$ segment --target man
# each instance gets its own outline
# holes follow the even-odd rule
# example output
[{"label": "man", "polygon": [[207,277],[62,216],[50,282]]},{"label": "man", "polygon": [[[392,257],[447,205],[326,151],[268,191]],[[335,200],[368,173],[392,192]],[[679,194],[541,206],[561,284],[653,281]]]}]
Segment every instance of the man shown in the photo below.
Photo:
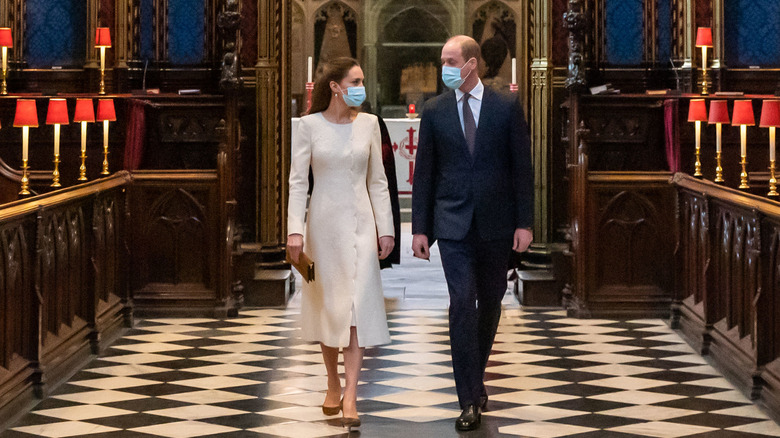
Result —
[{"label": "man", "polygon": [[504,95],[483,86],[478,75],[479,46],[472,38],[461,35],[448,40],[441,52],[443,82],[452,90],[427,102],[422,113],[413,184],[412,217],[413,249],[415,257],[429,259],[429,244],[437,238],[450,297],[449,321],[453,370],[462,413],[456,421],[457,430],[472,430],[479,427],[487,399],[483,378],[500,317],[502,299],[507,289],[506,277],[511,250],[524,252],[531,243],[533,180],[529,136],[520,103],[515,95]]}]

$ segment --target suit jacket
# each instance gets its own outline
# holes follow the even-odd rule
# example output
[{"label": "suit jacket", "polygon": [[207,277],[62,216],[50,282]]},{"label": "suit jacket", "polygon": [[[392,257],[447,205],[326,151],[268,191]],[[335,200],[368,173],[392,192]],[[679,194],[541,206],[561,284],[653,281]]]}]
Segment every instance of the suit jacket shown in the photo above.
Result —
[{"label": "suit jacket", "polygon": [[455,91],[449,91],[426,102],[422,115],[413,183],[412,216],[412,234],[426,234],[431,242],[435,239],[463,240],[473,225],[482,240],[510,238],[516,228],[531,228],[533,220],[533,174],[528,129],[519,100],[516,95],[499,93],[486,87],[483,95],[473,155],[469,152],[459,118]]}]

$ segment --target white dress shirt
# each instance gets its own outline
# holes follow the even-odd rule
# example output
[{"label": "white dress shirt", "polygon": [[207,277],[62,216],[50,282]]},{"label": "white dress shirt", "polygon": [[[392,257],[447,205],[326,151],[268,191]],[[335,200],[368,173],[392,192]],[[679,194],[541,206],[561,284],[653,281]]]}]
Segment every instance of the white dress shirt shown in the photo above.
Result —
[{"label": "white dress shirt", "polygon": [[[477,84],[469,93],[471,97],[470,97],[468,102],[472,111],[472,113],[475,119],[475,127],[478,128],[481,107],[484,90],[484,86],[480,79]],[[455,91],[457,101],[459,118],[462,129],[465,135],[465,128],[463,116],[463,97],[465,93],[458,88]]]}]

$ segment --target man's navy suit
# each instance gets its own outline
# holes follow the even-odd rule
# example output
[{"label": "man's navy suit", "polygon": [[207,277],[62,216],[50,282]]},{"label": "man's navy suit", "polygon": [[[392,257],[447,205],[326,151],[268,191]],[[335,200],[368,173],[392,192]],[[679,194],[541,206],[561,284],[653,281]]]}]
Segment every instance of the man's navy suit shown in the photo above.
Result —
[{"label": "man's navy suit", "polygon": [[513,94],[502,94],[485,87],[476,132],[473,155],[469,150],[459,116],[456,93],[451,90],[425,103],[421,121],[413,184],[412,217],[412,234],[427,234],[430,244],[437,239],[450,295],[450,337],[455,380],[461,408],[473,404],[477,405],[485,390],[483,382],[484,373],[500,317],[501,302],[507,287],[506,277],[515,228],[531,228],[533,209],[533,178],[529,136],[519,99]]}]

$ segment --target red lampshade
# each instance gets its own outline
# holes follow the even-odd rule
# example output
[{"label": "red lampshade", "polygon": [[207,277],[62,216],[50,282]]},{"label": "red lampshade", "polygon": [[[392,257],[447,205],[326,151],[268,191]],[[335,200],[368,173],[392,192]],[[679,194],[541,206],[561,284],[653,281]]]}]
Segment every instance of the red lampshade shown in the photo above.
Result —
[{"label": "red lampshade", "polygon": [[734,107],[732,120],[731,124],[735,126],[738,125],[747,125],[751,126],[755,125],[754,117],[753,113],[752,100],[738,100],[734,102]]},{"label": "red lampshade", "polygon": [[111,47],[111,42],[110,29],[107,27],[97,27],[96,30],[95,47]]},{"label": "red lampshade", "polygon": [[696,47],[713,47],[712,37],[712,33],[711,28],[707,27],[699,27],[697,32]]},{"label": "red lampshade", "polygon": [[706,105],[704,99],[691,99],[689,105],[688,120],[689,122],[700,121],[707,121],[707,112]]},{"label": "red lampshade", "polygon": [[708,124],[721,123],[730,123],[727,101],[721,100],[714,100],[710,102],[709,117]]},{"label": "red lampshade", "polygon": [[780,101],[776,100],[764,100],[763,102],[760,121],[760,127],[780,127]]},{"label": "red lampshade", "polygon": [[63,125],[65,124],[69,124],[69,119],[67,107],[67,103],[65,99],[50,99],[49,102],[46,120],[46,124],[59,124]]},{"label": "red lampshade", "polygon": [[116,119],[114,104],[113,99],[100,99],[98,103],[97,114],[97,121],[104,121],[106,120],[111,121],[115,121]]},{"label": "red lampshade", "polygon": [[11,28],[0,28],[0,47],[13,47],[12,32]]},{"label": "red lampshade", "polygon": [[14,127],[21,127],[25,126],[32,127],[38,127],[36,100],[26,99],[18,99],[16,106],[15,116],[13,124]]},{"label": "red lampshade", "polygon": [[74,113],[74,122],[95,122],[95,117],[93,101],[92,99],[77,99],[76,105]]}]

